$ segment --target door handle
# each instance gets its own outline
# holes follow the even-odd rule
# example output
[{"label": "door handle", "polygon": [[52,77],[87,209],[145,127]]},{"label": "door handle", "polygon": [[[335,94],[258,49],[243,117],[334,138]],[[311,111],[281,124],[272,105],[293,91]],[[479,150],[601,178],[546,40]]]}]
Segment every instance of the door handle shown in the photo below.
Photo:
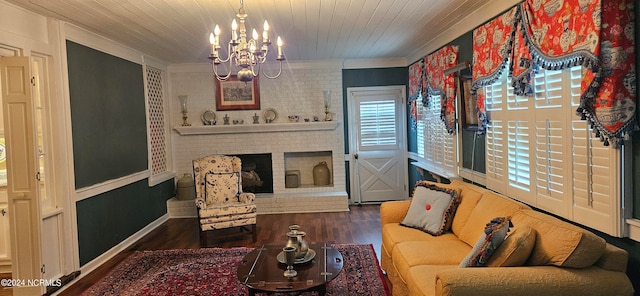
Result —
[{"label": "door handle", "polygon": [[1,211],[2,216],[5,216],[7,213],[6,209],[3,208]]},{"label": "door handle", "polygon": [[356,159],[357,160],[359,156],[358,153],[355,153],[354,155],[354,159]]}]

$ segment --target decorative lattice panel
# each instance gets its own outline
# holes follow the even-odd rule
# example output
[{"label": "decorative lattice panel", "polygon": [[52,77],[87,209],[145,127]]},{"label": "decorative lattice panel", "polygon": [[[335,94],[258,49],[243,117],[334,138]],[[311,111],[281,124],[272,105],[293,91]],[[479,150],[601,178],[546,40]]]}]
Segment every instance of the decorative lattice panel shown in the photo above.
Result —
[{"label": "decorative lattice panel", "polygon": [[149,112],[149,121],[152,170],[152,176],[167,171],[167,159],[165,127],[164,105],[163,94],[162,71],[148,66],[147,67],[148,104]]}]

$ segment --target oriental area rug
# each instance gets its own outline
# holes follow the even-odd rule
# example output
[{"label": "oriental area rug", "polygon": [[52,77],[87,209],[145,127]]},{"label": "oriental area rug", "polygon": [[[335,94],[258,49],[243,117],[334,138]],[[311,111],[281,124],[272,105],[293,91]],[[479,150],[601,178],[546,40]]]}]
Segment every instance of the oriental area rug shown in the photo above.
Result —
[{"label": "oriental area rug", "polygon": [[[215,248],[145,251],[138,251],[131,254],[110,271],[106,276],[83,292],[82,296],[107,295],[222,295],[226,296],[247,295],[249,290],[237,279],[236,270],[243,257],[254,248],[237,247],[239,248]],[[390,293],[382,274],[375,252],[372,245],[354,244],[335,244],[336,249],[343,255],[343,269],[336,278],[327,284],[327,295],[338,296],[359,295],[386,296]],[[317,292],[308,292],[301,295],[317,295]]]}]

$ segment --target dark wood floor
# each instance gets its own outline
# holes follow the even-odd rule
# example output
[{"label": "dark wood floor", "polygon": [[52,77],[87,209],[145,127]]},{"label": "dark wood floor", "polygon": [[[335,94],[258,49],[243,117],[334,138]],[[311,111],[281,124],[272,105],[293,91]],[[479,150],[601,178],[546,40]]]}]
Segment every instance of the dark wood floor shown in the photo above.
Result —
[{"label": "dark wood floor", "polygon": [[[258,239],[256,243],[251,242],[251,234],[233,241],[216,241],[213,233],[209,234],[209,247],[228,247],[243,246],[252,247],[264,244],[285,244],[287,239],[286,235],[289,225],[294,224],[300,225],[302,230],[306,232],[306,241],[315,242],[372,244],[380,259],[381,233],[379,210],[379,205],[363,205],[361,206],[352,206],[350,212],[326,213],[287,214],[279,214],[259,215],[257,219]],[[106,275],[110,270],[133,251],[142,250],[149,250],[199,248],[198,224],[196,218],[187,218],[183,219],[171,219],[164,223],[130,247],[64,290],[60,295],[78,295],[83,291]],[[11,295],[11,292],[0,290],[0,296]]]}]

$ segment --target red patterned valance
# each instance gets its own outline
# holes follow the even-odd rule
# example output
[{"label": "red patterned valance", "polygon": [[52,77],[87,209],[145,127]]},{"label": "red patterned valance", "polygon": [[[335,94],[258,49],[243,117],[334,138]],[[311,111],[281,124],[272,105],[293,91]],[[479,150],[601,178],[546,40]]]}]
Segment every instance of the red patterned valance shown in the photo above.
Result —
[{"label": "red patterned valance", "polygon": [[473,80],[472,91],[476,93],[478,105],[480,132],[486,130],[487,121],[486,116],[484,86],[490,85],[496,81],[501,76],[502,72],[510,58],[513,48],[513,42],[515,31],[515,21],[517,8],[515,7],[491,21],[475,29],[473,33],[473,55],[474,65],[472,69],[472,76]]},{"label": "red patterned valance", "polygon": [[426,72],[428,89],[427,90],[427,97],[432,94],[438,93],[442,95],[441,104],[441,117],[445,124],[447,131],[452,135],[455,131],[455,78],[453,74],[445,75],[443,71],[457,65],[459,46],[446,46],[425,57],[426,65]]},{"label": "red patterned valance", "polygon": [[588,120],[606,145],[612,140],[616,144],[622,144],[626,134],[637,126],[635,115],[635,73],[633,68],[635,63],[633,40],[632,0],[625,0],[621,2],[614,0],[527,0],[494,20],[474,30],[474,59],[472,91],[477,91],[479,114],[482,131],[486,126],[486,120],[482,87],[491,84],[499,77],[507,59],[511,61],[509,69],[516,94],[528,95],[532,93],[531,78],[538,67],[554,70],[558,70],[580,65],[584,67],[583,76],[581,104],[577,111]]}]

